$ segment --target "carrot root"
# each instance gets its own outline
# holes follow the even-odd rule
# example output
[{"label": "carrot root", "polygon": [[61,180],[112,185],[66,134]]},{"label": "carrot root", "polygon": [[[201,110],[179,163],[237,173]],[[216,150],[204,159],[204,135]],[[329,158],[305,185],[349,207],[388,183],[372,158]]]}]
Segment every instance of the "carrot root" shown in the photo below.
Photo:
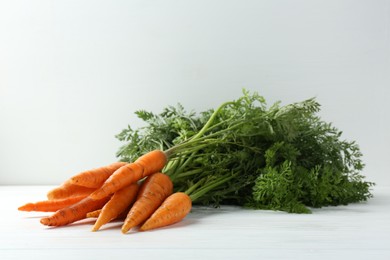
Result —
[{"label": "carrot root", "polygon": [[125,220],[121,230],[123,234],[127,233],[130,229],[143,223],[161,204],[173,191],[173,186],[172,182],[168,176],[162,173],[157,173],[150,175],[142,185],[139,192],[137,199],[131,208]]},{"label": "carrot root", "polygon": [[81,195],[79,196],[71,197],[63,199],[48,200],[40,201],[33,203],[28,203],[18,208],[19,211],[29,211],[50,212],[54,212],[61,209],[72,205],[80,201],[86,197],[88,195]]},{"label": "carrot root", "polygon": [[98,218],[99,215],[101,211],[101,209],[97,209],[99,210],[96,210],[89,212],[86,214],[86,218]]},{"label": "carrot root", "polygon": [[91,198],[96,199],[100,199],[110,195],[122,188],[138,181],[145,177],[157,172],[161,171],[166,164],[167,160],[167,156],[163,151],[159,150],[154,150],[140,157],[133,163],[128,164],[121,167],[112,174],[104,183],[100,188],[91,194]]},{"label": "carrot root", "polygon": [[122,162],[114,162],[114,163],[101,167],[85,171],[78,174],[70,178],[70,183],[81,186],[91,188],[99,188],[105,182],[107,178],[113,174],[116,170],[123,166],[127,164],[128,163]]},{"label": "carrot root", "polygon": [[70,206],[57,211],[52,215],[48,217],[43,218],[40,220],[41,224],[49,226],[63,226],[85,218],[87,213],[103,207],[103,206],[109,199],[109,197],[104,198],[99,200],[94,200],[89,197],[87,197],[77,203]]},{"label": "carrot root", "polygon": [[110,200],[105,204],[100,213],[91,231],[96,231],[100,229],[100,227],[112,220],[116,218],[132,204],[136,198],[139,186],[136,182],[114,193]]},{"label": "carrot root", "polygon": [[163,227],[176,223],[180,221],[187,216],[190,211],[192,206],[192,202],[190,198],[187,194],[181,192],[177,192],[169,196],[155,212],[151,216],[139,229],[141,231],[145,231]]},{"label": "carrot root", "polygon": [[72,183],[68,180],[63,183],[59,186],[51,190],[47,193],[47,198],[50,200],[64,199],[66,198],[83,195],[88,195],[92,193],[92,192],[96,190],[95,188],[90,188],[77,185],[76,185]]}]

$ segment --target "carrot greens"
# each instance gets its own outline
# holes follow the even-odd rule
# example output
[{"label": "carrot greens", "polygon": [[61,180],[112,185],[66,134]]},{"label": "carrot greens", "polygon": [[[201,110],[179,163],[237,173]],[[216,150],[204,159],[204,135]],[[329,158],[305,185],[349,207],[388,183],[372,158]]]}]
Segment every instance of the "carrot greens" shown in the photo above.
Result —
[{"label": "carrot greens", "polygon": [[264,98],[257,93],[251,93],[244,90],[242,96],[236,100],[226,102],[216,109],[207,110],[200,113],[187,112],[182,105],[166,107],[158,114],[142,110],[137,111],[136,115],[146,124],[134,130],[130,125],[116,136],[123,144],[117,154],[121,161],[132,162],[147,152],[157,149],[166,152],[168,162],[162,171],[170,177],[174,185],[175,192],[183,192],[189,195],[194,204],[212,205],[229,204],[240,205],[252,208],[279,210],[297,213],[309,213],[311,207],[319,207],[352,203],[366,200],[372,196],[370,188],[375,183],[365,181],[361,172],[364,167],[362,155],[356,142],[341,139],[342,132],[329,123],[322,121],[318,114],[321,105],[313,98],[282,106],[279,101],[268,107]]}]

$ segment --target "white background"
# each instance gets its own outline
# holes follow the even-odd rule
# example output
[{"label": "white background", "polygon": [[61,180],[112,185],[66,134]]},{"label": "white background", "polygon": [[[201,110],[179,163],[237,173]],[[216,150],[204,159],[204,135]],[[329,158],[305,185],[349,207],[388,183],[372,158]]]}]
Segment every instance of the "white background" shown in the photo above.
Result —
[{"label": "white background", "polygon": [[159,113],[163,107],[181,102],[188,109],[198,111],[217,106],[224,101],[240,97],[242,87],[261,93],[270,103],[280,99],[284,104],[315,96],[322,105],[321,116],[344,132],[343,138],[359,142],[366,165],[364,176],[380,185],[390,183],[388,166],[390,138],[389,104],[390,92],[390,1],[383,0],[291,1],[150,1],[84,1],[36,1],[0,0],[0,184],[57,184],[79,171],[107,164],[116,160],[115,154],[121,144],[113,137],[129,124],[135,127],[140,124],[133,112],[141,108]]}]

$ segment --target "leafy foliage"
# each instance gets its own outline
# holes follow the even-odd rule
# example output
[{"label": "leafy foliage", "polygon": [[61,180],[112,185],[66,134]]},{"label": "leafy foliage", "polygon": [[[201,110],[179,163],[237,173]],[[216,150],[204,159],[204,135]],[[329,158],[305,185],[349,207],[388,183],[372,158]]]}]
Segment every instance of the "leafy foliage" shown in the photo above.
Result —
[{"label": "leafy foliage", "polygon": [[139,110],[135,112],[138,118],[145,122],[147,126],[133,130],[130,125],[119,133],[115,138],[126,143],[122,146],[117,153],[121,160],[130,162],[135,160],[140,156],[145,153],[152,150],[157,149],[165,150],[171,147],[176,143],[180,143],[196,133],[202,127],[209,116],[210,112],[205,112],[200,115],[202,116],[196,116],[194,112],[188,113],[186,112],[181,104],[178,104],[177,107],[169,106],[165,108],[161,114],[155,114],[143,110]]},{"label": "leafy foliage", "polygon": [[278,102],[267,108],[265,99],[256,93],[251,94],[244,90],[243,96],[236,100],[225,103],[215,110],[211,109],[197,114],[192,112],[188,113],[181,105],[166,107],[161,114],[155,114],[141,110],[136,112],[137,116],[146,123],[145,127],[134,130],[129,126],[116,136],[125,143],[118,152],[117,156],[124,161],[132,161],[148,151],[155,149],[164,149],[171,159],[163,171],[172,178],[176,190],[184,191],[190,195],[194,203],[209,205],[229,204],[242,205],[253,208],[280,210],[297,213],[310,213],[309,208],[352,203],[366,200],[371,197],[370,188],[374,183],[364,181],[364,177],[360,173],[364,167],[361,159],[362,155],[357,143],[341,140],[342,133],[330,124],[322,121],[318,116],[320,105],[313,99],[282,106]]}]

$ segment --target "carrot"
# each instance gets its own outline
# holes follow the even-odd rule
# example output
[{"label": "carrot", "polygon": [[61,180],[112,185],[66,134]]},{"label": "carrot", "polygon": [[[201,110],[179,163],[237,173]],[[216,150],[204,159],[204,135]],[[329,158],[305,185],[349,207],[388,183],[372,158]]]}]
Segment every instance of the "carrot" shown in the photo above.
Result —
[{"label": "carrot", "polygon": [[123,166],[114,172],[105,182],[101,187],[90,195],[91,198],[96,199],[100,199],[109,195],[124,187],[136,182],[151,174],[161,171],[167,162],[167,156],[163,151],[159,150],[154,150],[140,157],[133,163],[128,164]]},{"label": "carrot", "polygon": [[47,197],[49,200],[62,199],[70,197],[78,196],[83,195],[88,195],[92,193],[92,192],[96,190],[95,188],[91,188],[80,186],[73,184],[68,180],[64,182],[64,183],[57,187],[51,190],[47,193]]},{"label": "carrot", "polygon": [[79,195],[81,196],[68,197],[68,198],[52,200],[48,200],[40,201],[33,203],[28,203],[18,208],[19,211],[31,211],[50,212],[54,212],[60,209],[67,207],[76,203],[80,201],[86,197],[88,195]]},{"label": "carrot", "polygon": [[[89,212],[86,214],[86,218],[98,218],[102,210],[103,209],[100,209],[96,210]],[[118,215],[115,219],[116,220],[124,220],[126,218],[127,214],[129,211],[131,207],[131,205],[128,207]]]},{"label": "carrot", "polygon": [[99,230],[101,226],[116,218],[134,202],[137,196],[138,189],[139,187],[138,183],[134,183],[121,189],[114,193],[110,200],[105,204],[100,213],[91,231],[95,231]]},{"label": "carrot", "polygon": [[131,208],[122,226],[122,233],[126,233],[134,227],[139,225],[145,221],[161,204],[165,198],[172,194],[173,188],[172,182],[168,176],[162,173],[155,173],[150,175],[142,185],[138,194],[137,199]]},{"label": "carrot", "polygon": [[182,192],[176,192],[168,197],[161,205],[151,216],[140,228],[140,231],[145,231],[166,226],[176,223],[182,220],[190,211],[192,206],[192,202],[190,197],[186,194]]},{"label": "carrot", "polygon": [[40,220],[41,224],[49,226],[63,226],[85,218],[87,213],[97,209],[102,208],[105,203],[109,200],[109,196],[99,200],[94,200],[89,197],[87,197],[82,200],[68,207],[61,209],[57,211],[52,215],[48,217],[43,218]]},{"label": "carrot", "polygon": [[86,216],[86,218],[98,218],[100,213],[101,213],[101,209],[98,209],[87,213]]},{"label": "carrot", "polygon": [[152,151],[147,153],[136,160],[135,163],[140,165],[143,169],[143,177],[149,176],[151,174],[161,171],[166,164],[168,159],[166,153],[160,150],[154,150]]},{"label": "carrot", "polygon": [[92,188],[98,188],[105,182],[107,178],[111,175],[118,169],[123,166],[127,164],[126,162],[114,162],[114,163],[101,167],[85,171],[82,172],[70,178],[70,183],[75,184],[81,186]]}]

